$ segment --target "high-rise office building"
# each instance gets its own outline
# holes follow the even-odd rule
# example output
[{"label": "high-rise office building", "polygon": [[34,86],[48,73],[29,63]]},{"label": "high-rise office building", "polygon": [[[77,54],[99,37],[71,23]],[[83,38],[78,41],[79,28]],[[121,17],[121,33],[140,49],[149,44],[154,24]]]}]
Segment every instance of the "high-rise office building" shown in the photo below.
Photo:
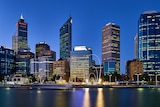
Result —
[{"label": "high-rise office building", "polygon": [[155,72],[159,72],[160,74],[160,12],[152,11],[146,11],[140,15],[140,17],[138,21],[138,56],[139,60],[143,61],[144,73],[150,74],[154,74]]},{"label": "high-rise office building", "polygon": [[84,81],[89,78],[89,73],[91,65],[92,60],[91,57],[91,53],[90,49],[88,50],[89,49],[85,46],[75,46],[74,49],[75,50],[71,52],[70,65],[70,78],[71,80],[75,80],[77,78]]},{"label": "high-rise office building", "polygon": [[35,49],[36,53],[36,58],[41,57],[43,56],[44,52],[48,51],[49,49],[50,51],[50,46],[45,42],[38,42],[40,43],[36,44],[36,51]]},{"label": "high-rise office building", "polygon": [[138,34],[136,34],[134,38],[134,58],[137,59],[138,59]]},{"label": "high-rise office building", "polygon": [[16,32],[14,36],[12,38],[12,48],[16,53],[20,52],[29,51],[30,50],[28,46],[28,35],[27,37],[28,31],[28,24],[24,22],[24,19],[22,15],[21,16],[19,20],[16,24]]},{"label": "high-rise office building", "polygon": [[60,29],[60,58],[65,59],[66,59],[70,58],[70,54],[72,47],[72,17],[70,17],[62,26]]},{"label": "high-rise office building", "polygon": [[110,61],[114,62],[112,61],[116,61],[116,68],[115,72],[120,73],[120,27],[117,25],[113,23],[109,23],[107,24],[106,25],[106,26],[102,28],[102,60],[103,64],[106,62]]}]

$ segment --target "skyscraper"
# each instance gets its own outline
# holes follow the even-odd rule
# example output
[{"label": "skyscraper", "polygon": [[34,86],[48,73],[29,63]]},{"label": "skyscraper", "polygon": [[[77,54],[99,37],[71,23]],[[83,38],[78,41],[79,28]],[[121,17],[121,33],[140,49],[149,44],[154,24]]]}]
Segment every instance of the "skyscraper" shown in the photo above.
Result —
[{"label": "skyscraper", "polygon": [[70,54],[72,47],[72,17],[70,17],[62,26],[60,29],[60,58],[65,59],[66,59],[70,58]]},{"label": "skyscraper", "polygon": [[14,36],[12,38],[12,48],[17,54],[20,50],[20,52],[26,51],[29,51],[28,42],[28,35],[27,37],[28,31],[28,24],[24,22],[24,19],[22,15],[21,16],[19,20],[16,24],[16,32]]},{"label": "skyscraper", "polygon": [[137,59],[138,59],[138,34],[136,34],[134,38],[134,58]]},{"label": "skyscraper", "polygon": [[145,73],[152,74],[156,72],[159,72],[160,74],[160,12],[152,11],[146,11],[140,15],[140,17],[138,21],[138,56],[139,60],[143,61],[144,74]]},{"label": "skyscraper", "polygon": [[106,24],[106,26],[102,28],[102,59],[103,65],[105,62],[116,61],[116,68],[115,72],[120,73],[120,27],[113,23],[110,23]]}]

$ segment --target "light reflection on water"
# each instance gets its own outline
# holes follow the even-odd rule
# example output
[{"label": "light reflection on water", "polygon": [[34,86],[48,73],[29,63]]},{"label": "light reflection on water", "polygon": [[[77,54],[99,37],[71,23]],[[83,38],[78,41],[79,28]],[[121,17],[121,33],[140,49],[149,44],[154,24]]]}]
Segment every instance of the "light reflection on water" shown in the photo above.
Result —
[{"label": "light reflection on water", "polygon": [[[84,88],[84,96],[83,103],[83,107],[90,107],[94,106],[99,107],[105,107],[104,103],[104,99],[103,88],[91,89],[90,91],[90,88]],[[91,101],[89,100],[91,100],[90,96],[90,92],[93,92],[91,91],[96,91],[97,93],[95,99],[96,102],[94,103],[96,104],[91,106]]]},{"label": "light reflection on water", "polygon": [[5,89],[0,88],[0,96],[1,102],[0,107],[124,107],[128,105],[130,107],[159,107],[160,103],[158,100],[160,99],[160,88],[149,89],[149,88],[98,88],[79,88],[72,90],[33,90],[13,89]]},{"label": "light reflection on water", "polygon": [[89,88],[84,88],[85,93],[84,94],[83,107],[90,107],[90,101]]},{"label": "light reflection on water", "polygon": [[104,99],[103,88],[98,88],[98,91],[96,105],[98,107],[105,107],[104,104]]},{"label": "light reflection on water", "polygon": [[144,88],[138,88],[136,89],[140,92],[143,92],[144,90]]}]

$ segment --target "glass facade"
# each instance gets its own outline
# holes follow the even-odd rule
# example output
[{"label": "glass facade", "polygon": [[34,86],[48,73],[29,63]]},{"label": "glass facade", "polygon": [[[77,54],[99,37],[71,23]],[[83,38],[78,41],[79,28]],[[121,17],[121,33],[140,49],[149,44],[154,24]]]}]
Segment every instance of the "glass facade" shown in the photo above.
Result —
[{"label": "glass facade", "polygon": [[160,74],[160,13],[155,11],[147,11],[140,15],[140,17],[138,23],[138,56],[139,60],[143,61],[144,73],[152,73],[159,72]]},{"label": "glass facade", "polygon": [[109,62],[104,62],[104,75],[110,74],[114,74],[116,71],[116,61],[107,61]]},{"label": "glass facade", "polygon": [[0,73],[6,75],[8,75],[15,72],[15,55],[14,50],[7,48],[6,48],[2,46],[0,48]]},{"label": "glass facade", "polygon": [[102,29],[102,61],[104,65],[104,62],[109,61],[116,61],[116,72],[119,73],[120,73],[120,27],[116,25],[113,23],[109,23],[104,27]]},{"label": "glass facade", "polygon": [[15,59],[16,65],[16,73],[29,74],[30,74],[30,59],[33,58],[34,58],[34,53],[30,52],[18,52],[16,55],[16,61]]},{"label": "glass facade", "polygon": [[82,80],[88,79],[89,75],[89,71],[91,64],[91,60],[92,62],[91,57],[91,51],[89,50],[75,50],[77,51],[73,51],[71,52],[70,67],[70,76],[71,80],[75,80],[73,79],[78,78]]},{"label": "glass facade", "polygon": [[27,35],[28,33],[28,24],[24,22],[23,16],[21,16],[21,17],[17,23],[16,24],[16,33],[12,38],[12,47],[15,51],[17,54],[18,51],[23,52],[24,50],[28,51],[29,50],[28,45]]},{"label": "glass facade", "polygon": [[30,60],[31,64],[30,66],[31,74],[33,74],[37,77],[35,78],[46,78],[44,77],[50,78],[52,76],[53,72],[53,60],[48,58],[43,57],[39,57],[35,59],[33,58]]},{"label": "glass facade", "polygon": [[70,17],[63,25],[60,29],[60,58],[65,59],[66,59],[70,58],[70,54],[72,47],[72,17]]},{"label": "glass facade", "polygon": [[16,73],[27,74],[29,74],[30,68],[30,60],[25,58],[19,58],[21,57],[17,58],[16,59]]}]

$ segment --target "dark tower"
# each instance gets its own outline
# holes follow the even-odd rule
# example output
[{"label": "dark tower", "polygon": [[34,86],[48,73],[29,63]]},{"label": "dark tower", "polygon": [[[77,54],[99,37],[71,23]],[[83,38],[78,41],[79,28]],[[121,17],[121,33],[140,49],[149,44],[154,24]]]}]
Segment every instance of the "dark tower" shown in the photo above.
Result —
[{"label": "dark tower", "polygon": [[70,54],[72,47],[72,17],[70,17],[63,25],[60,29],[60,58],[65,59],[66,59],[70,58]]}]

